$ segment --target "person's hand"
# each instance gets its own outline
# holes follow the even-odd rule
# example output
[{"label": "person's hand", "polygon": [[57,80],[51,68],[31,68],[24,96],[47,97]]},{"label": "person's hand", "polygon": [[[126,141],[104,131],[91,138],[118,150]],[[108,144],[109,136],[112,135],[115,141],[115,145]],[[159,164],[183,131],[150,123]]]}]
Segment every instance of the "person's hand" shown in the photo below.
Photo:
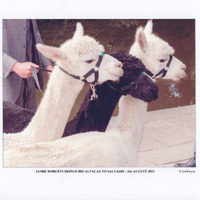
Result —
[{"label": "person's hand", "polygon": [[[33,77],[32,76],[31,66],[35,67],[36,68],[39,68],[39,66],[31,62],[27,62],[19,63],[21,62],[17,62],[13,65],[12,70],[13,72],[17,73],[20,77],[25,78]],[[36,69],[37,74],[39,71],[40,70]]]},{"label": "person's hand", "polygon": [[[50,65],[45,68],[48,70],[49,70],[53,71],[53,69],[52,65]],[[47,72],[48,79],[50,77],[51,73],[52,72]]]}]

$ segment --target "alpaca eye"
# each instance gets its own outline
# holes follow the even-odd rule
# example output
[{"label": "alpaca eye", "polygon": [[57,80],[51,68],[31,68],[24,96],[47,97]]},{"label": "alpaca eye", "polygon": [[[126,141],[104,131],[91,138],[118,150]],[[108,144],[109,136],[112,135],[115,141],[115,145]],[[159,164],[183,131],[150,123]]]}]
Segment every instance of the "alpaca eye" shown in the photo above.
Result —
[{"label": "alpaca eye", "polygon": [[85,61],[85,62],[90,64],[91,63],[93,62],[93,59],[89,60]]},{"label": "alpaca eye", "polygon": [[159,60],[162,64],[163,63],[168,59],[161,59]]}]

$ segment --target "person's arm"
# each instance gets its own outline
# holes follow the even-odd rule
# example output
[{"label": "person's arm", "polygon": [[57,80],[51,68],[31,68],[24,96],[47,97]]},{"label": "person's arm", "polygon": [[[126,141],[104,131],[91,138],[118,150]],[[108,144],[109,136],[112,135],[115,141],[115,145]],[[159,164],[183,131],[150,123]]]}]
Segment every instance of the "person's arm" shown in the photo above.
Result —
[{"label": "person's arm", "polygon": [[[39,66],[31,62],[23,62],[21,63],[16,60],[7,54],[5,53],[3,53],[3,74],[4,78],[7,78],[10,74],[11,72],[15,72],[17,74],[21,77],[24,78],[28,78],[32,76],[31,66],[38,68]],[[36,70],[37,73],[40,70]]]},{"label": "person's arm", "polygon": [[[20,77],[24,78],[28,78],[33,76],[31,68],[32,66],[36,68],[40,67],[39,66],[31,62],[27,62],[19,63],[21,62],[17,62],[13,65],[12,70],[12,71],[19,75]],[[37,74],[39,71],[37,68],[36,70]]]},{"label": "person's arm", "polygon": [[7,54],[3,52],[3,77],[6,78],[9,76],[12,71],[12,69],[13,65],[18,61],[16,60]]}]

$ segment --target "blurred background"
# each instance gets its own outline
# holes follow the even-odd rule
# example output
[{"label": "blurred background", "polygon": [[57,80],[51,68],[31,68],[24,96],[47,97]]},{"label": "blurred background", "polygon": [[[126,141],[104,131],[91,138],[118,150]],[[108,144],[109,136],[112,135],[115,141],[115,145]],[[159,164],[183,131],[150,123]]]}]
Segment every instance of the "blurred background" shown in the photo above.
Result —
[{"label": "blurred background", "polygon": [[[158,80],[157,84],[159,88],[159,96],[157,100],[148,104],[148,111],[156,110],[175,107],[195,104],[195,19],[155,19],[153,22],[153,32],[157,34],[161,38],[169,43],[175,50],[175,56],[188,66],[187,67],[186,72],[188,76],[187,79],[184,79],[179,82],[176,82],[164,80]],[[50,19],[46,20],[42,19],[43,20],[37,20],[39,30],[44,43],[45,44],[59,47],[65,40],[70,39],[73,35],[77,22],[81,22],[83,24],[85,33],[93,37],[105,46],[105,53],[109,53],[120,50],[125,50],[128,52],[135,39],[135,34],[137,26],[145,26],[148,19],[91,19],[93,20],[79,19],[74,20]],[[78,98],[71,113],[70,120],[74,117],[84,99],[85,95],[89,88],[86,84]],[[37,91],[37,103],[39,103],[41,99],[41,95],[39,91]],[[47,81],[46,73],[44,73],[45,85]],[[113,115],[117,115],[118,111],[117,107]]]}]

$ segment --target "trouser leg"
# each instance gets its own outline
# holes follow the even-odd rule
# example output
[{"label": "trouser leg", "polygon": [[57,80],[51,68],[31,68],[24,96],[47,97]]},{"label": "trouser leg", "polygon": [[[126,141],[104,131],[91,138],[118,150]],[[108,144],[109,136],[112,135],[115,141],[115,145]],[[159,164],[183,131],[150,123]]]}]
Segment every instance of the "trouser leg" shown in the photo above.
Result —
[{"label": "trouser leg", "polygon": [[176,167],[196,167],[196,144],[195,142],[194,151],[194,157],[191,158],[188,162],[184,163],[177,163],[173,166]]}]

